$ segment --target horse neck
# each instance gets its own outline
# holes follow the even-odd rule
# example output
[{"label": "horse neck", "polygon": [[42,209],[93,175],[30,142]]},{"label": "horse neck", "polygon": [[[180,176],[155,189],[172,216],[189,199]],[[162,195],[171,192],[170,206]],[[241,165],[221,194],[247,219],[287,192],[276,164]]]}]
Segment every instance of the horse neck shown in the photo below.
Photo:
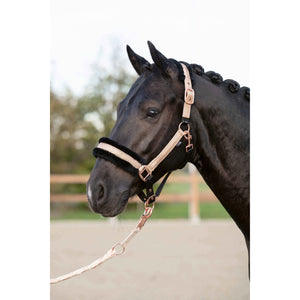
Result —
[{"label": "horse neck", "polygon": [[234,220],[240,228],[246,237],[249,236],[249,103],[238,93],[234,94],[228,91],[225,86],[215,84],[200,76],[194,77],[194,87],[196,96],[191,118],[193,130],[193,138],[195,151],[191,161],[197,168],[208,185]]}]

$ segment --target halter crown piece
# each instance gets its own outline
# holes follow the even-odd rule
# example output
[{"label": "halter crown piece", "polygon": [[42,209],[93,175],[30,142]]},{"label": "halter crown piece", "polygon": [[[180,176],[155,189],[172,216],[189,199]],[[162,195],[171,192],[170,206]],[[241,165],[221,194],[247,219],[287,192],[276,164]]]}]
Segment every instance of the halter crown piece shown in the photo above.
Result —
[{"label": "halter crown piece", "polygon": [[[182,121],[179,125],[177,131],[169,142],[155,158],[147,164],[145,160],[141,156],[124,146],[106,137],[100,138],[98,146],[93,151],[93,155],[97,158],[102,158],[107,160],[131,174],[139,177],[142,181],[146,183],[146,194],[143,192],[138,193],[139,198],[144,202],[150,203],[155,201],[155,198],[158,197],[171,172],[167,173],[157,190],[155,194],[153,190],[153,183],[149,185],[149,181],[153,178],[152,173],[176,146],[183,137],[187,140],[186,151],[187,152],[193,151],[193,145],[191,142],[192,136],[190,133],[190,119],[191,107],[194,102],[194,93],[189,72],[186,66],[182,62],[181,64],[185,76],[184,83],[185,87],[183,111],[182,116]],[[186,130],[182,128],[186,126]]]}]

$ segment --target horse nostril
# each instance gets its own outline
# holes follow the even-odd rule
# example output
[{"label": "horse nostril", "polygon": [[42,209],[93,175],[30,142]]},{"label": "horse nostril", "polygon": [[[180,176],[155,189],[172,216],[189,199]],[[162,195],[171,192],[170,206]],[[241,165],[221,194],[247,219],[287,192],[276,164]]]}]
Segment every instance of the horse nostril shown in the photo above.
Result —
[{"label": "horse nostril", "polygon": [[99,201],[102,197],[103,199],[104,193],[104,189],[103,185],[99,184],[98,195]]}]

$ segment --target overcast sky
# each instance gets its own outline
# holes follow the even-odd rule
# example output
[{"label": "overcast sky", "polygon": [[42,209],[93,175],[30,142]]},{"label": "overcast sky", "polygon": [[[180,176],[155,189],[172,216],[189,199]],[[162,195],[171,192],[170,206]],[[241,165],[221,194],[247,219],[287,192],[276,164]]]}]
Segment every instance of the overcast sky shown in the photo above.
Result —
[{"label": "overcast sky", "polygon": [[147,45],[147,40],[152,41],[157,48],[167,57],[202,65],[206,71],[212,70],[221,74],[224,79],[230,78],[236,80],[242,85],[250,86],[249,79],[249,4],[247,0],[223,0],[207,1],[197,0],[175,1],[162,1],[154,0],[145,2],[134,0],[129,1],[112,0],[108,1],[92,0],[79,1],[69,0],[51,0],[51,72],[52,86],[57,91],[63,91],[65,87],[69,87],[74,93],[81,94],[92,75],[91,65],[96,62],[100,62],[109,66],[109,58],[114,41],[120,49],[120,55],[126,56],[126,44],[130,45],[134,51],[151,61]]}]

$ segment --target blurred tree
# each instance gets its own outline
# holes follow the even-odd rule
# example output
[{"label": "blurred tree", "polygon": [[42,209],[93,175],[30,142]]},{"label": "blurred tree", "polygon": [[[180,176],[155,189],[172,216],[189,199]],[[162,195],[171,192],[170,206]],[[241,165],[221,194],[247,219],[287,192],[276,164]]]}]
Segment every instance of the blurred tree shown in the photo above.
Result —
[{"label": "blurred tree", "polygon": [[50,169],[51,173],[88,173],[93,167],[95,160],[91,153],[100,136],[108,136],[116,120],[116,108],[118,104],[126,95],[135,78],[127,72],[121,59],[115,51],[113,57],[113,64],[110,73],[102,67],[95,65],[94,70],[93,82],[91,82],[82,96],[78,97],[74,96],[71,91],[67,91],[64,95],[58,95],[51,88],[50,95],[50,136],[51,140],[50,155]]}]

